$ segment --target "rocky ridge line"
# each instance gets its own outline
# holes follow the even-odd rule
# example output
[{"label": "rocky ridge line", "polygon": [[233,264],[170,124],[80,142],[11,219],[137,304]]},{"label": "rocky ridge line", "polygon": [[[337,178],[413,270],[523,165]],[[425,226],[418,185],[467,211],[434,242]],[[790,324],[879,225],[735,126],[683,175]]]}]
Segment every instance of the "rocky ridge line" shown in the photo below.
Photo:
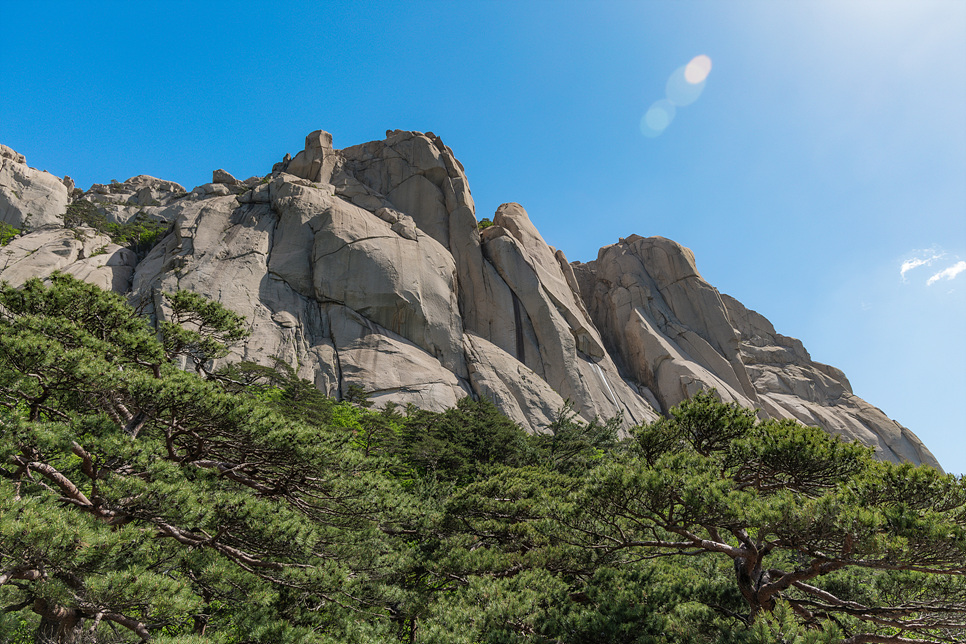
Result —
[{"label": "rocky ridge line", "polygon": [[[759,409],[762,416],[799,419],[875,447],[880,458],[939,465],[915,435],[854,394],[842,371],[812,361],[799,341],[779,335],[766,319],[702,280],[689,250],[667,239],[632,236],[602,249],[594,262],[570,264],[562,252],[547,245],[519,204],[500,205],[490,226],[480,231],[466,174],[450,149],[433,133],[388,131],[385,139],[336,150],[328,132],[311,132],[302,151],[277,163],[269,175],[239,181],[223,170],[213,172],[212,182],[188,191],[178,184],[143,175],[69,194],[73,183],[27,167],[23,156],[0,146],[0,221],[24,231],[0,250],[0,278],[16,285],[58,269],[128,296],[162,319],[167,314],[160,293],[180,288],[197,291],[246,316],[253,334],[235,357],[264,362],[277,355],[330,396],[341,397],[353,383],[366,389],[377,405],[391,402],[441,410],[464,396],[486,396],[523,427],[537,432],[550,423],[568,399],[584,418],[621,416],[627,425],[649,421],[702,388],[715,387],[722,398]],[[169,222],[169,232],[143,260],[92,228],[65,229],[62,218],[69,201],[87,201],[110,222],[127,222],[139,217]]]}]

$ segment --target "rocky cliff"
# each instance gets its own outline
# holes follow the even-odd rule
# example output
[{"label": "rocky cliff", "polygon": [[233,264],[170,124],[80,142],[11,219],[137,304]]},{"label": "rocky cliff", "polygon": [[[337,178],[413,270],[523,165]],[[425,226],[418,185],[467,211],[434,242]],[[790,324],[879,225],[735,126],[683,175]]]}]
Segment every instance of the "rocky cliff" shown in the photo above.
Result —
[{"label": "rocky cliff", "polygon": [[[593,263],[569,263],[563,253],[546,244],[520,204],[504,204],[494,213],[493,225],[480,230],[464,167],[433,133],[390,131],[384,139],[336,151],[327,132],[310,133],[301,152],[276,164],[270,174],[241,181],[218,169],[211,182],[188,191],[175,183],[145,176],[75,191],[71,182],[28,167],[23,156],[0,145],[0,220],[23,231],[0,250],[0,278],[14,284],[59,270],[124,294],[162,319],[167,313],[160,293],[181,288],[197,291],[246,316],[252,335],[236,357],[263,362],[277,355],[330,396],[342,396],[353,383],[367,390],[377,405],[391,401],[440,411],[465,396],[488,396],[513,420],[535,432],[546,426],[569,399],[584,418],[621,416],[627,425],[649,421],[702,388],[715,387],[722,398],[759,409],[762,416],[794,418],[874,446],[882,459],[939,465],[913,433],[855,395],[841,370],[812,361],[800,341],[778,334],[765,318],[718,291],[699,276],[691,251],[667,239],[632,236],[602,249]],[[169,222],[168,232],[143,259],[96,230],[82,226],[65,227],[63,216],[69,201],[89,202],[105,222],[125,223],[137,217]]]}]

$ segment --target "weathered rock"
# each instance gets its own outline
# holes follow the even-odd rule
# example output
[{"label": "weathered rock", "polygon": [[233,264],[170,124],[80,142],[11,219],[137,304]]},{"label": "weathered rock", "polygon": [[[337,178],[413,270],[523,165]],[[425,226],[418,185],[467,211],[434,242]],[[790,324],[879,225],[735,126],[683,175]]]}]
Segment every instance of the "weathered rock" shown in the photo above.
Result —
[{"label": "weathered rock", "polygon": [[505,414],[520,425],[538,431],[550,425],[565,405],[564,399],[542,378],[518,360],[487,340],[468,333],[465,337],[470,383],[475,394],[490,400]]},{"label": "weathered rock", "polygon": [[85,226],[72,230],[61,228],[45,228],[18,237],[0,249],[0,279],[14,286],[20,286],[32,277],[43,277],[57,271],[81,274],[92,277],[91,281],[104,288],[126,292],[130,285],[130,279],[134,264],[133,254],[112,244],[109,238]]},{"label": "weathered rock", "polygon": [[386,197],[400,210],[410,216],[414,221],[416,226],[446,248],[449,244],[449,216],[446,210],[442,194],[438,187],[421,175],[413,175],[391,191]]},{"label": "weathered rock", "polygon": [[31,168],[26,165],[25,157],[6,146],[0,146],[0,221],[19,229],[37,229],[49,226],[62,226],[68,200],[68,189],[60,179],[46,172]]},{"label": "weathered rock", "polygon": [[592,358],[602,358],[604,354],[603,344],[580,299],[572,269],[560,251],[554,252],[545,242],[530,221],[528,215],[519,204],[502,204],[493,218],[494,226],[505,228],[518,243],[539,285],[539,291],[543,292],[567,323],[577,343],[578,350]]},{"label": "weathered rock", "polygon": [[7,159],[19,164],[27,164],[24,155],[18,153],[6,145],[0,144],[0,159]]},{"label": "weathered rock", "polygon": [[853,394],[850,384],[844,373],[833,367],[812,360],[800,341],[778,334],[768,320],[727,295],[722,295],[728,314],[740,336],[740,352],[763,408],[773,417],[795,418],[806,424],[821,426],[829,431],[859,440],[868,445],[876,447],[877,453],[886,460],[920,462],[939,467],[934,457],[911,431],[890,419],[881,411]]},{"label": "weathered rock", "polygon": [[286,164],[285,171],[289,173],[313,182],[328,183],[336,160],[332,148],[332,135],[322,130],[318,130],[309,134],[305,140],[305,148]]},{"label": "weathered rock", "polygon": [[411,402],[422,408],[438,411],[454,406],[460,399],[472,393],[453,373],[426,351],[387,329],[381,328],[369,319],[346,307],[330,306],[328,310],[333,340],[337,351],[342,385],[341,393],[345,393],[350,385],[355,384],[368,392],[372,402],[380,406],[388,402],[405,405]]},{"label": "weathered rock", "polygon": [[129,292],[134,271],[137,261],[135,253],[129,249],[111,243],[96,249],[90,257],[83,257],[65,267],[63,271],[89,283],[93,284],[105,290],[109,290],[122,294]]},{"label": "weathered rock", "polygon": [[[181,288],[197,291],[244,315],[252,336],[231,357],[270,363],[277,356],[328,395],[340,397],[354,384],[367,390],[375,404],[394,403],[442,411],[467,395],[487,398],[528,431],[543,431],[569,400],[584,418],[622,416],[625,427],[650,420],[702,389],[715,388],[721,398],[759,409],[759,415],[799,420],[874,446],[882,459],[937,463],[913,434],[855,395],[841,370],[812,361],[799,341],[778,335],[766,319],[719,292],[700,277],[691,251],[666,239],[631,236],[601,250],[595,262],[569,264],[563,253],[548,246],[519,204],[503,204],[486,230],[478,230],[475,206],[462,165],[435,134],[391,130],[384,139],[334,151],[329,134],[320,130],[308,135],[303,151],[276,164],[270,176],[240,182],[222,169],[188,194],[180,185],[144,176],[93,187],[81,196],[112,221],[125,222],[138,215],[171,222],[170,232],[142,261],[89,229],[43,229],[19,236],[0,251],[0,277],[18,285],[29,277],[61,270],[123,293],[163,320],[169,313],[163,293]],[[46,185],[44,174],[27,169],[23,157],[0,145],[1,186]],[[21,221],[24,210],[9,210],[11,221]]]},{"label": "weathered rock", "polygon": [[635,235],[600,250],[597,261],[586,265],[575,265],[587,307],[625,372],[653,392],[665,411],[703,388],[716,388],[724,399],[755,407],[756,396],[738,356],[738,338],[728,319],[719,294],[697,274],[690,251],[664,238],[642,238]]},{"label": "weathered rock", "polygon": [[236,178],[226,171],[222,169],[218,169],[213,171],[212,183],[219,183],[223,184],[236,185],[240,183]]},{"label": "weathered rock", "polygon": [[386,328],[412,341],[459,376],[466,376],[461,339],[463,330],[457,307],[455,272],[452,256],[431,238],[418,235],[415,241],[395,233],[389,225],[371,213],[341,202],[322,213],[312,249],[313,283],[315,299],[341,303]]},{"label": "weathered rock", "polygon": [[664,411],[701,390],[714,387],[722,399],[761,409],[761,415],[779,418],[793,418],[875,447],[880,457],[889,461],[907,460],[939,465],[914,435],[853,394],[846,378],[839,369],[812,362],[800,341],[777,334],[769,321],[727,296],[720,294],[699,276],[691,251],[663,238],[642,238],[635,235],[600,250],[597,261],[573,266],[587,308],[625,373],[654,393]]},{"label": "weathered rock", "polygon": [[104,216],[110,223],[126,223],[138,217],[162,221],[169,221],[173,216],[166,208],[186,196],[186,191],[180,184],[146,175],[139,175],[122,182],[113,182],[109,185],[101,184],[93,184],[90,189],[79,196],[78,200],[87,201],[95,205],[99,214]]},{"label": "weathered rock", "polygon": [[[607,418],[620,414],[632,424],[656,419],[656,414],[640,396],[626,385],[613,362],[604,350],[596,330],[579,301],[579,295],[573,292],[553,253],[533,227],[523,209],[517,204],[504,204],[496,213],[493,226],[487,229],[483,246],[484,256],[495,268],[515,299],[512,309],[502,311],[505,317],[512,315],[516,329],[514,347],[502,347],[527,365],[535,363],[536,369],[554,390],[574,403],[576,410],[588,418],[596,416]],[[527,356],[525,336],[530,327],[535,338],[536,355]],[[531,326],[521,328],[525,316]]]},{"label": "weathered rock", "polygon": [[181,185],[175,182],[161,179],[146,175],[138,175],[128,179],[119,185],[122,191],[135,192],[144,187],[150,187],[161,198],[182,194],[185,192],[185,188]]}]

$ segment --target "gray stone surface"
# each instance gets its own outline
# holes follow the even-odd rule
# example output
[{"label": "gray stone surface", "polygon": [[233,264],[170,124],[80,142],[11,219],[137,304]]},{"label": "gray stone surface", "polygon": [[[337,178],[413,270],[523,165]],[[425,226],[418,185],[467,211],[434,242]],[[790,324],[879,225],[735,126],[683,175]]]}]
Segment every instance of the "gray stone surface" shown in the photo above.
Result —
[{"label": "gray stone surface", "polygon": [[[212,181],[187,192],[180,185],[141,175],[120,183],[96,184],[78,198],[92,202],[111,221],[128,221],[138,215],[171,222],[169,234],[142,260],[89,229],[44,228],[21,235],[0,250],[0,278],[15,284],[59,269],[124,294],[161,319],[168,314],[162,293],[181,288],[197,291],[244,315],[252,336],[230,358],[268,362],[277,355],[329,396],[344,396],[352,384],[367,389],[377,406],[390,402],[442,411],[468,395],[488,398],[528,431],[544,431],[568,400],[584,418],[621,416],[625,427],[651,420],[701,389],[715,388],[720,398],[758,409],[761,417],[794,418],[875,447],[881,459],[937,463],[915,435],[854,394],[842,371],[813,361],[799,341],[779,335],[766,319],[710,286],[699,274],[691,251],[668,239],[631,236],[601,250],[595,262],[570,264],[563,253],[548,246],[519,204],[502,204],[488,229],[478,230],[475,206],[463,167],[437,135],[391,130],[384,139],[335,151],[330,134],[320,130],[307,135],[303,150],[276,163],[271,174],[240,182],[223,170],[214,171]],[[48,212],[66,207],[66,187],[59,179],[27,168],[21,155],[0,145],[0,190],[20,190],[16,210],[6,201],[5,221],[21,221],[26,210],[48,202]]]},{"label": "gray stone surface", "polygon": [[72,230],[60,228],[45,228],[18,237],[0,249],[0,279],[18,287],[32,277],[43,277],[55,271],[66,272],[99,286],[104,289],[124,293],[129,291],[136,260],[135,253],[111,243],[109,238],[85,227]]},{"label": "gray stone surface", "polygon": [[24,155],[17,153],[7,146],[0,146],[0,221],[21,230],[34,230],[51,226],[63,226],[63,218],[68,202],[68,189],[61,179],[50,174],[27,166]]},{"label": "gray stone surface", "polygon": [[77,197],[77,200],[88,201],[96,207],[99,214],[103,215],[109,222],[118,223],[129,222],[139,216],[143,218],[166,221],[173,219],[175,215],[168,210],[169,206],[174,206],[181,200],[189,196],[184,187],[177,183],[145,175],[139,175],[122,182],[114,182],[110,184],[94,184],[85,192]]},{"label": "gray stone surface", "polygon": [[779,335],[765,318],[715,289],[699,275],[691,251],[661,237],[643,238],[635,235],[600,250],[597,261],[573,266],[584,301],[607,344],[625,374],[652,392],[663,412],[702,389],[715,388],[722,399],[760,410],[761,417],[793,418],[874,447],[880,458],[893,461],[907,460],[939,467],[935,459],[912,432],[887,418],[881,411],[852,394],[847,378],[839,369],[812,361],[799,340]]}]

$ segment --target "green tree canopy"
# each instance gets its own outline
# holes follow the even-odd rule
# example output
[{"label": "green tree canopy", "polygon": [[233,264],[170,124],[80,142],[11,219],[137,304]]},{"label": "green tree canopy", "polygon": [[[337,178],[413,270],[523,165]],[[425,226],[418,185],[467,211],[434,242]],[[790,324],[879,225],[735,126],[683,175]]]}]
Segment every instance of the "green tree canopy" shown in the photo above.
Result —
[{"label": "green tree canopy", "polygon": [[715,555],[732,560],[735,584],[744,600],[744,611],[730,611],[747,624],[784,603],[805,626],[832,619],[848,634],[847,642],[959,642],[966,624],[966,486],[962,480],[929,468],[875,461],[869,449],[792,421],[756,421],[752,411],[717,401],[713,393],[705,392],[678,406],[668,418],[637,430],[632,454],[590,472],[584,485],[555,514],[582,547],[594,550],[610,565],[640,557],[684,558]]},{"label": "green tree canopy", "polygon": [[[8,614],[27,609],[40,616],[37,641],[71,642],[108,624],[145,639],[165,633],[233,632],[239,637],[261,632],[262,641],[298,641],[337,610],[365,612],[373,604],[364,581],[390,565],[391,540],[377,530],[378,522],[391,523],[399,503],[390,501],[392,490],[347,443],[349,435],[291,421],[260,405],[253,397],[227,392],[220,384],[177,369],[171,359],[186,352],[196,363],[225,353],[224,341],[239,338],[238,317],[195,297],[172,296],[176,313],[196,326],[190,332],[161,324],[160,336],[119,297],[64,275],[53,275],[48,286],[34,279],[20,289],[0,288],[0,521],[0,598]],[[330,606],[333,610],[303,611],[308,606]]]},{"label": "green tree canopy", "polygon": [[568,405],[541,434],[527,435],[486,400],[465,399],[442,413],[390,406],[375,410],[362,389],[352,389],[342,401],[329,399],[282,361],[211,366],[245,335],[244,319],[195,294],[169,293],[167,318],[152,326],[120,297],[57,273],[46,283],[32,279],[21,289],[0,286],[0,642],[87,643],[150,641],[191,643],[374,642],[712,644],[963,642],[966,631],[966,484],[929,468],[878,462],[869,450],[791,421],[759,421],[754,413],[703,393],[621,440],[618,420],[585,422]]}]

